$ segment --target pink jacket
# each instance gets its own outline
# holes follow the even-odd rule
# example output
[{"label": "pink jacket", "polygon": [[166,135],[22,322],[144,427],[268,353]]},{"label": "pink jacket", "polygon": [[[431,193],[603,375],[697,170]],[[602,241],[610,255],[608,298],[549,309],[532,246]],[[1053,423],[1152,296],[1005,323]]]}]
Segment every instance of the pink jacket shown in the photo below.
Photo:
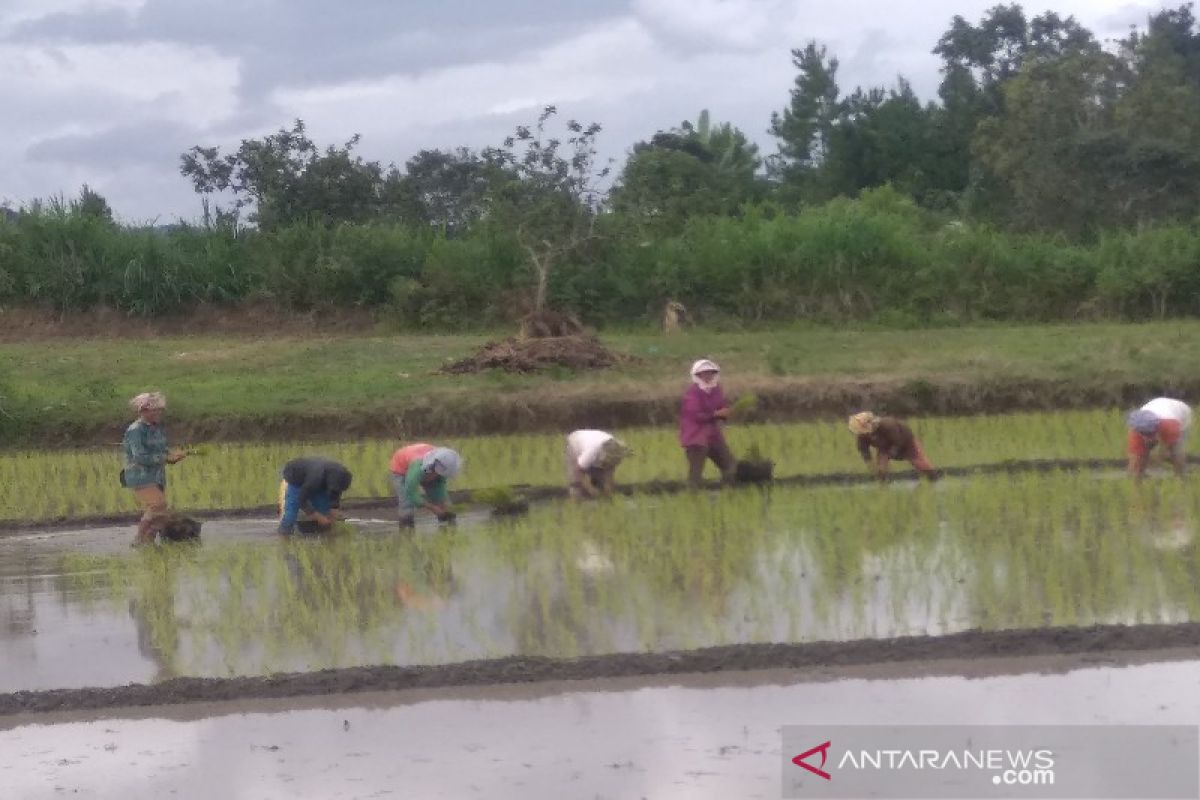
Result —
[{"label": "pink jacket", "polygon": [[727,406],[721,387],[719,386],[706,393],[698,385],[692,384],[683,396],[680,414],[680,442],[683,447],[696,446],[708,446],[720,443],[724,438],[719,422],[713,415],[717,411]]}]

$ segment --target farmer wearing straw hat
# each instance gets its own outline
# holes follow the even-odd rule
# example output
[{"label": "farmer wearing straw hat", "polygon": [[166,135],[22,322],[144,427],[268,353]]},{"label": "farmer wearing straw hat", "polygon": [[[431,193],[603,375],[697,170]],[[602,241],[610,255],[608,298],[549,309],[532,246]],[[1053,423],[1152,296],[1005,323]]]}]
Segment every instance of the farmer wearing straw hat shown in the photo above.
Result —
[{"label": "farmer wearing straw hat", "polygon": [[875,471],[880,480],[887,480],[890,459],[908,460],[925,479],[936,480],[937,472],[926,456],[920,443],[909,426],[894,417],[879,417],[868,410],[851,416],[848,421],[848,427],[857,438],[857,447],[865,463],[871,464],[871,447],[876,448]]},{"label": "farmer wearing straw hat", "polygon": [[615,472],[620,463],[632,453],[631,449],[611,434],[600,430],[576,430],[567,436],[565,452],[566,471],[572,499],[592,498],[611,495],[615,484]]},{"label": "farmer wearing straw hat", "polygon": [[723,483],[732,482],[735,468],[735,459],[726,442],[720,424],[728,419],[730,410],[720,386],[720,367],[708,358],[695,361],[691,369],[692,384],[683,395],[680,414],[680,442],[685,451],[689,469],[688,483],[691,487],[698,488],[701,483],[705,461],[712,460],[721,472]]},{"label": "farmer wearing straw hat", "polygon": [[440,522],[452,522],[456,515],[449,507],[447,483],[461,471],[462,457],[454,450],[425,443],[416,443],[398,449],[393,455],[390,463],[391,479],[399,502],[399,525],[402,530],[414,527],[416,509],[423,508],[436,515]]},{"label": "farmer wearing straw hat", "polygon": [[1153,450],[1161,442],[1164,446],[1162,452],[1170,457],[1176,474],[1182,476],[1185,470],[1186,458],[1186,437],[1192,423],[1192,411],[1188,405],[1178,400],[1162,397],[1152,400],[1126,416],[1126,422],[1129,432],[1127,442],[1128,470],[1139,481],[1144,475]]},{"label": "farmer wearing straw hat", "polygon": [[278,533],[284,536],[292,535],[297,525],[299,516],[303,513],[321,528],[328,529],[339,514],[342,495],[352,484],[352,473],[343,464],[323,457],[302,457],[287,462],[282,471],[283,486]]},{"label": "farmer wearing straw hat", "polygon": [[139,522],[133,546],[137,547],[153,543],[158,533],[171,516],[165,497],[166,479],[166,465],[177,463],[186,457],[186,451],[170,449],[161,421],[167,403],[164,395],[158,392],[146,392],[131,398],[129,405],[139,417],[127,429],[123,437],[123,469],[121,473],[121,484],[132,491],[144,514]]}]

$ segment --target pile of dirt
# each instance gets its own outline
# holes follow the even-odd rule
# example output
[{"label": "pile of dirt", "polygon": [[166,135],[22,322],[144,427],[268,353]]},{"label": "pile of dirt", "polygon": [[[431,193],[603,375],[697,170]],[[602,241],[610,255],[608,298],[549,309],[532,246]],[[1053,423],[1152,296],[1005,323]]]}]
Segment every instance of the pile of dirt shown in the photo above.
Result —
[{"label": "pile of dirt", "polygon": [[469,374],[497,368],[512,373],[531,373],[555,367],[562,367],[577,370],[603,369],[632,361],[633,357],[608,350],[595,336],[573,335],[571,336],[527,338],[515,337],[489,342],[473,355],[446,365],[439,370],[442,374]]}]

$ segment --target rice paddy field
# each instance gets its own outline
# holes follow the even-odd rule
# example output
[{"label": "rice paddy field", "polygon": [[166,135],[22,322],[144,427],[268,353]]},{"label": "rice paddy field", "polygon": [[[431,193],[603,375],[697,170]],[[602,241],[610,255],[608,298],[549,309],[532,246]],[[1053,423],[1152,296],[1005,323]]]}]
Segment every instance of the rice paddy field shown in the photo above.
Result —
[{"label": "rice paddy field", "polygon": [[[1111,474],[1057,472],[903,485],[734,491],[620,499],[606,504],[544,503],[517,521],[460,525],[457,531],[398,537],[390,526],[365,524],[335,540],[277,544],[264,537],[213,538],[200,547],[168,547],[133,553],[57,550],[22,596],[12,584],[1,597],[10,620],[25,619],[41,633],[0,653],[1,692],[42,680],[94,686],[98,661],[129,659],[134,636],[148,677],[257,675],[359,665],[436,664],[511,655],[571,656],[689,649],[728,644],[821,641],[1041,627],[1200,621],[1200,552],[1194,544],[1200,516],[1200,477],[1133,483]],[[79,625],[93,631],[84,660],[37,677],[21,668],[22,658],[43,659],[57,648],[69,648]],[[9,542],[7,555],[38,550],[40,544]],[[62,625],[34,622],[39,612],[68,620]]]},{"label": "rice paddy field", "polygon": [[[399,441],[381,439],[323,444],[212,444],[168,471],[168,495],[174,508],[191,511],[255,508],[272,504],[276,499],[280,468],[297,455],[320,453],[343,461],[356,476],[347,499],[389,498],[391,491],[387,464]],[[1120,409],[910,420],[934,465],[946,467],[1043,459],[1121,459],[1125,432]],[[119,486],[120,452],[117,447],[71,451],[29,451],[0,454],[0,520],[31,522],[82,518],[136,512],[131,493]],[[731,425],[727,436],[736,453],[743,455],[755,448],[775,462],[775,477],[864,471],[864,465],[842,420],[773,425]],[[461,451],[466,468],[451,488],[469,490],[501,486],[557,486],[565,484],[562,435],[519,435],[452,439],[438,442]],[[673,427],[617,431],[636,451],[619,469],[618,482],[624,484],[681,479],[687,470]],[[894,470],[903,471],[908,465],[895,463]]]}]

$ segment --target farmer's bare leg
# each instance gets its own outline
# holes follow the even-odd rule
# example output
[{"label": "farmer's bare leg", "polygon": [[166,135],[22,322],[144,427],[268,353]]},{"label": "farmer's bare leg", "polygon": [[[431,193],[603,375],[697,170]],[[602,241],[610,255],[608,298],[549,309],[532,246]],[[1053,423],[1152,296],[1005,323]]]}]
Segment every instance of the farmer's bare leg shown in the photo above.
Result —
[{"label": "farmer's bare leg", "polygon": [[888,479],[890,456],[886,451],[880,450],[877,455],[876,462],[876,473],[879,480],[884,481]]},{"label": "farmer's bare leg", "polygon": [[164,493],[159,486],[147,486],[134,489],[135,497],[143,509],[144,513],[137,526],[137,531],[134,544],[146,544],[153,543],[160,528],[167,518],[169,512]]},{"label": "farmer's bare leg", "polygon": [[937,475],[936,469],[928,459],[919,441],[914,441],[914,457],[910,460],[913,467],[925,477],[931,480],[936,479]]}]

